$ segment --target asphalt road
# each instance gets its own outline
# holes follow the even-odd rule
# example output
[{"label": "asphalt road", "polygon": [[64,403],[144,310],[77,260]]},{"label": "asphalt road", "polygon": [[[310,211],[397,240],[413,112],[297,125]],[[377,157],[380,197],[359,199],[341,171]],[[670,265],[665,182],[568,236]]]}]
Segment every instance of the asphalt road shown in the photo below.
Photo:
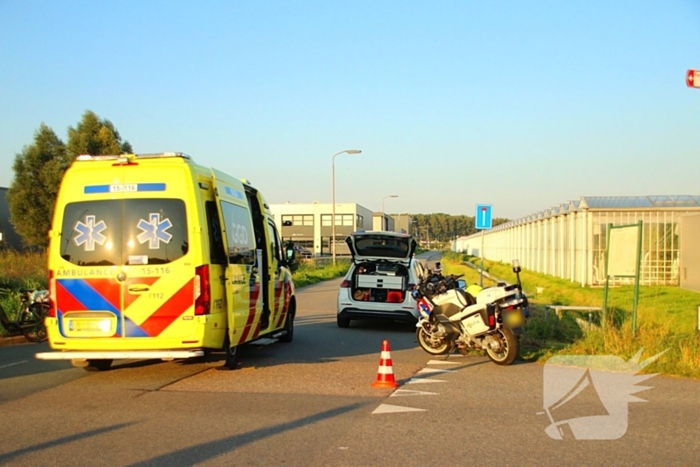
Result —
[{"label": "asphalt road", "polygon": [[[83,465],[340,466],[511,465],[700,465],[700,382],[659,376],[642,383],[653,388],[636,394],[647,403],[630,403],[626,434],[612,441],[552,440],[544,431],[550,422],[543,408],[543,365],[521,362],[502,368],[479,356],[433,360],[416,346],[413,328],[392,323],[353,322],[348,330],[335,325],[335,296],[339,279],[300,290],[294,342],[244,348],[240,370],[218,371],[219,362],[125,362],[104,373],[89,373],[60,362],[41,362],[32,358],[43,346],[34,344],[0,348],[0,419],[5,424],[0,444],[0,465]],[[394,374],[401,385],[397,391],[370,388],[377,374],[381,341],[390,341]],[[579,410],[594,410],[601,402],[580,397]]]}]

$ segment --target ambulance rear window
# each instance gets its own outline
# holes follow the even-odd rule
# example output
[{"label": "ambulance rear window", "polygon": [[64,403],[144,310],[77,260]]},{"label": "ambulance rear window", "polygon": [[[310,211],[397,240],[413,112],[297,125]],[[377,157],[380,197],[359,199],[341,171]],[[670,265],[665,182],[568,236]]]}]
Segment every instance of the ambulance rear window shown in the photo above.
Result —
[{"label": "ambulance rear window", "polygon": [[178,199],[132,199],[128,200],[107,200],[70,203],[64,208],[60,252],[62,258],[80,266],[101,266],[124,265],[165,264],[184,256],[188,250],[187,226],[185,205],[183,201]]}]

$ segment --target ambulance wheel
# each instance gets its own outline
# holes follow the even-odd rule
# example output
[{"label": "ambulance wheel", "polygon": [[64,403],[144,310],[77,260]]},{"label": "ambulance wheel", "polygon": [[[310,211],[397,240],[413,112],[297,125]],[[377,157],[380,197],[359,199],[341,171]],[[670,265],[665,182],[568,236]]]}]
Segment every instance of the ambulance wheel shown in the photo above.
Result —
[{"label": "ambulance wheel", "polygon": [[224,370],[235,370],[240,360],[241,356],[241,352],[237,345],[231,347],[230,340],[227,335],[224,341],[224,351],[226,354],[226,358],[223,366],[219,367],[219,369]]},{"label": "ambulance wheel", "polygon": [[238,346],[228,347],[227,345],[225,359],[224,368],[231,370],[236,369],[239,363],[240,359],[240,351]]},{"label": "ambulance wheel", "polygon": [[113,362],[113,359],[100,359],[98,360],[87,360],[87,365],[83,367],[86,371],[105,371],[109,370]]},{"label": "ambulance wheel", "polygon": [[294,302],[290,303],[290,308],[287,315],[285,325],[283,329],[286,333],[278,339],[280,342],[287,343],[292,342],[294,335],[294,326],[293,322],[295,317],[295,306]]}]

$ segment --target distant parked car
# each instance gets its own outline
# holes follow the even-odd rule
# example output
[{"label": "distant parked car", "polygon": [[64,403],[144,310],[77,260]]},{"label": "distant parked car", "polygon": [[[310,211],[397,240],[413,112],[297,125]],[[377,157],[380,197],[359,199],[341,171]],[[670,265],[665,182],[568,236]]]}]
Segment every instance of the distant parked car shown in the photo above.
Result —
[{"label": "distant parked car", "polygon": [[298,257],[305,259],[311,258],[313,257],[313,253],[309,250],[301,246],[295,245],[294,248]]}]

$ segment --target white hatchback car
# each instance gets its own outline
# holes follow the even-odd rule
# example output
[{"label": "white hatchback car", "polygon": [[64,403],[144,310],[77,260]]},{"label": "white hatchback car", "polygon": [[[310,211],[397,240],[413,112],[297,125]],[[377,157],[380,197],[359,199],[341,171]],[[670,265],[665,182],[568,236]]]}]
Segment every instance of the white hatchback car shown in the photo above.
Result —
[{"label": "white hatchback car", "polygon": [[353,263],[340,286],[337,303],[337,325],[342,328],[348,327],[352,319],[390,319],[416,323],[419,317],[415,302],[411,293],[417,282],[417,273],[416,268],[421,266],[413,256],[416,246],[416,241],[411,235],[400,233],[372,231],[358,231],[349,235],[346,240],[353,258]]}]

